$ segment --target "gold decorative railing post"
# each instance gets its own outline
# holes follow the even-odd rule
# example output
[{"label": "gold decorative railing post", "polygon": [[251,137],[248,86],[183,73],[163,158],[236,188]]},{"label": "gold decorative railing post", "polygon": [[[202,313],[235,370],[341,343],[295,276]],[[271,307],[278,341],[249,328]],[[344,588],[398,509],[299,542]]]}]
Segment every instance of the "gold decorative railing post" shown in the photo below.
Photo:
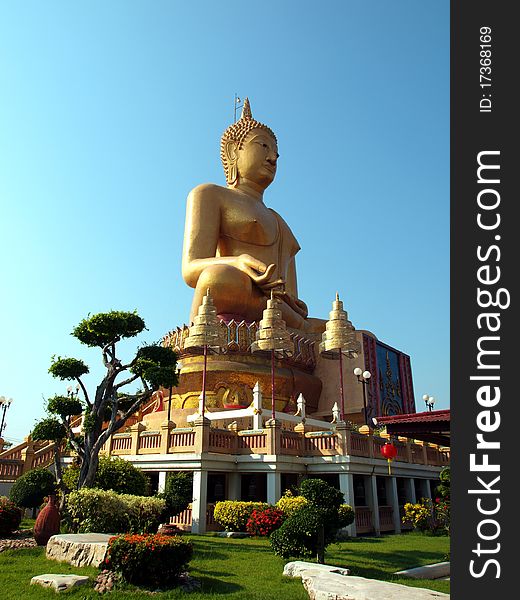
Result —
[{"label": "gold decorative railing post", "polygon": [[351,433],[350,429],[345,422],[339,422],[336,427],[338,448],[340,455],[347,455],[351,444]]},{"label": "gold decorative railing post", "polygon": [[267,432],[267,438],[266,443],[267,449],[267,453],[271,455],[277,455],[281,450],[281,422],[271,419],[265,423],[265,427]]},{"label": "gold decorative railing post", "polygon": [[27,445],[21,452],[21,459],[23,462],[22,473],[26,473],[28,471],[32,469],[34,456],[35,452],[34,447],[34,443],[30,435],[24,439],[27,443]]},{"label": "gold decorative railing post", "polygon": [[428,445],[427,443],[423,443],[422,451],[423,463],[424,465],[428,465],[429,464],[428,460],[428,456],[427,449]]},{"label": "gold decorative railing post", "polygon": [[195,432],[195,438],[194,453],[201,454],[207,451],[209,444],[210,420],[205,417],[200,417],[195,420],[193,424]]},{"label": "gold decorative railing post", "polygon": [[413,458],[411,441],[408,439],[406,442],[406,451],[407,461],[408,463],[412,463],[413,462]]},{"label": "gold decorative railing post", "polygon": [[160,427],[161,435],[161,439],[160,454],[166,454],[169,452],[170,442],[170,431],[175,428],[176,424],[170,420],[166,420],[161,423]]},{"label": "gold decorative railing post", "polygon": [[139,422],[130,427],[131,437],[131,453],[136,455],[139,454],[139,437],[141,431],[145,430],[145,426]]}]

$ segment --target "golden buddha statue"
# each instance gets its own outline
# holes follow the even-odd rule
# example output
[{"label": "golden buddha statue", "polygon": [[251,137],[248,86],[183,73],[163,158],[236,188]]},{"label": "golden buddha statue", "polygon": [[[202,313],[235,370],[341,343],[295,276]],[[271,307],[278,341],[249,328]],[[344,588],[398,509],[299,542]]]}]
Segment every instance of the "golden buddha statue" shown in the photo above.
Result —
[{"label": "golden buddha statue", "polygon": [[288,327],[309,332],[322,332],[325,321],[309,318],[306,304],[298,298],[295,259],[300,247],[290,228],[275,211],[265,206],[263,199],[264,192],[274,179],[279,155],[276,136],[269,127],[253,119],[249,102],[246,97],[240,119],[227,128],[221,139],[221,157],[228,187],[205,183],[194,188],[188,195],[182,265],[183,278],[189,286],[195,288],[190,317],[192,323],[206,291],[210,287],[218,315],[248,321],[260,321],[272,289],[280,301],[282,315]]}]

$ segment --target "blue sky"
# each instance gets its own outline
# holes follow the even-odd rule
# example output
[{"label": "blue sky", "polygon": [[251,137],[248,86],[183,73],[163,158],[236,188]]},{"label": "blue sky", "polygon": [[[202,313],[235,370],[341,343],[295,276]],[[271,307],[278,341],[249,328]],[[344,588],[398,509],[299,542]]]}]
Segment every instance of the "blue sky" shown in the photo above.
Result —
[{"label": "blue sky", "polygon": [[374,332],[379,339],[411,355],[417,405],[421,411],[424,392],[437,397],[437,408],[449,407],[449,1],[266,0],[262,3],[153,1],[13,2],[0,4],[0,342],[0,394],[14,398],[4,435],[20,441],[43,413],[43,399],[67,388],[47,373],[52,354],[81,357],[92,366],[91,387],[100,373],[97,351],[82,347],[69,333],[86,314],[115,309],[139,311],[149,329],[139,340],[153,341],[188,319],[192,290],[183,283],[180,267],[186,195],[199,182],[225,183],[219,157],[219,137],[233,119],[233,94],[250,97],[254,117],[272,127],[278,138],[280,157],[277,178],[263,198],[288,221],[302,248],[297,258],[299,292],[313,316],[326,318],[337,289],[356,327]]}]

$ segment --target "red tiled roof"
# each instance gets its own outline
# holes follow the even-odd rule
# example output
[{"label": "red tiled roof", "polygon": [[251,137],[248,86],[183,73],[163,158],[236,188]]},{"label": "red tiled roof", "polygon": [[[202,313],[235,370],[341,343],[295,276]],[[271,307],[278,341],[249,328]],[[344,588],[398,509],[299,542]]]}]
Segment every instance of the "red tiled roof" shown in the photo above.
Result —
[{"label": "red tiled roof", "polygon": [[418,413],[403,414],[383,417],[376,417],[378,425],[381,424],[387,425],[392,424],[417,423],[446,422],[450,422],[450,409],[445,409],[443,410],[429,411]]}]

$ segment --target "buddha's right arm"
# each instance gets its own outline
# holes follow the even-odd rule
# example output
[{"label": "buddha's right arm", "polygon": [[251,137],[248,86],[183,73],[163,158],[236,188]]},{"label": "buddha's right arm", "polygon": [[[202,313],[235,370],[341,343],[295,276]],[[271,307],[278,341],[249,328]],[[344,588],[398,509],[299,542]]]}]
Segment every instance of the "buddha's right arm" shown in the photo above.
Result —
[{"label": "buddha's right arm", "polygon": [[185,282],[191,287],[196,287],[200,274],[209,267],[219,265],[228,265],[236,268],[250,276],[256,284],[260,284],[269,280],[276,266],[266,264],[247,254],[242,254],[238,256],[216,256],[221,227],[221,193],[219,187],[212,184],[203,184],[193,189],[188,196],[186,214],[182,266],[182,272]]}]

